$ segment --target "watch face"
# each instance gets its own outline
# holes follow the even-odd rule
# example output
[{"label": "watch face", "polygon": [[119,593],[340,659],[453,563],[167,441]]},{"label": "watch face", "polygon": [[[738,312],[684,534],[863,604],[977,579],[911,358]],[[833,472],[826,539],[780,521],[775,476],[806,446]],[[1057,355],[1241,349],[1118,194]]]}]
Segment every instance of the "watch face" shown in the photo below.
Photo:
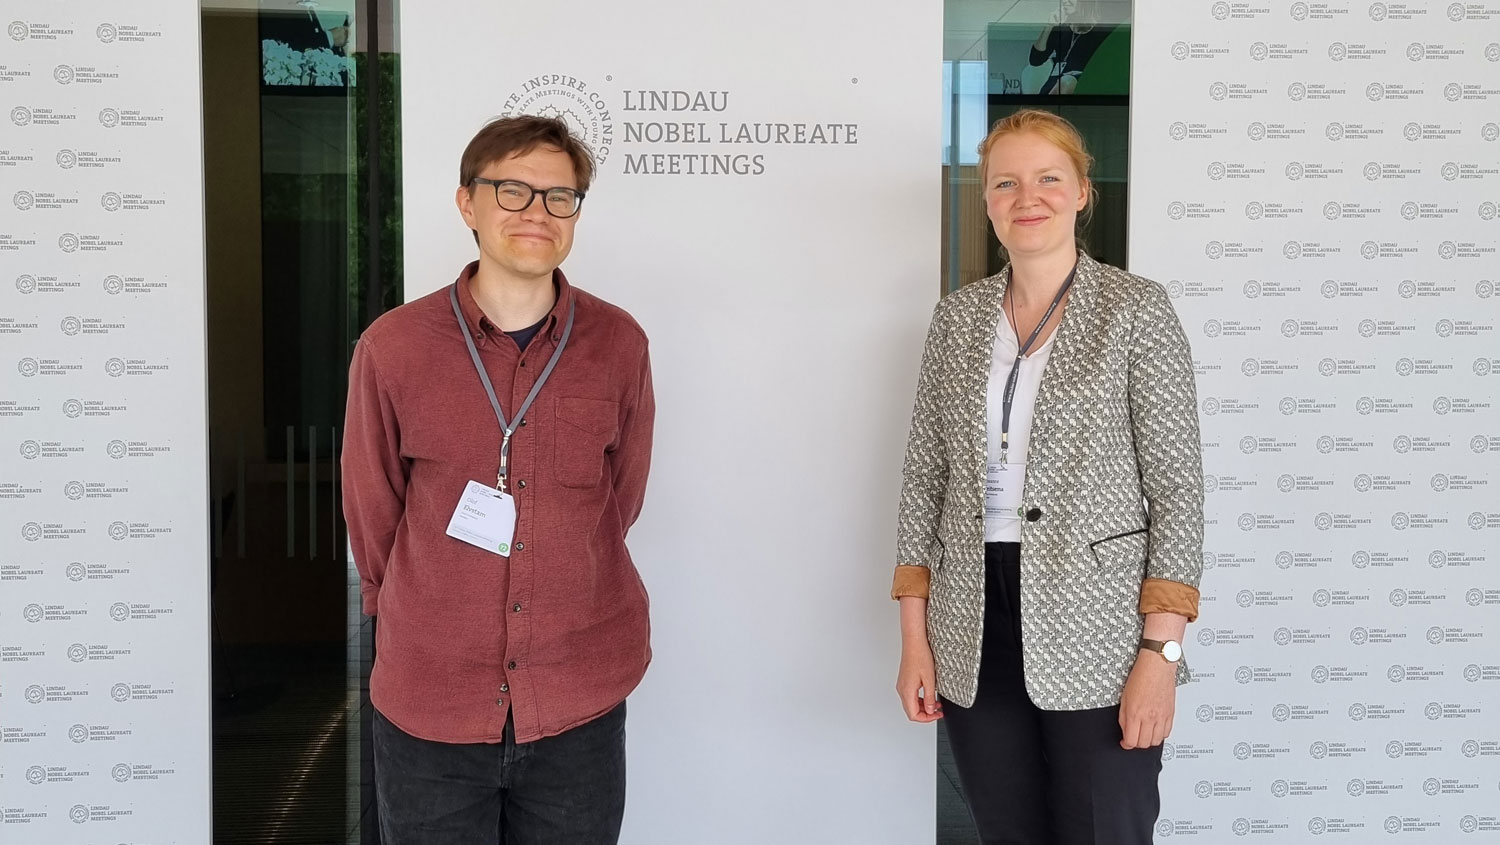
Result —
[{"label": "watch face", "polygon": [[1181,660],[1183,653],[1180,643],[1173,641],[1166,641],[1161,652],[1164,658],[1169,661],[1174,663]]}]

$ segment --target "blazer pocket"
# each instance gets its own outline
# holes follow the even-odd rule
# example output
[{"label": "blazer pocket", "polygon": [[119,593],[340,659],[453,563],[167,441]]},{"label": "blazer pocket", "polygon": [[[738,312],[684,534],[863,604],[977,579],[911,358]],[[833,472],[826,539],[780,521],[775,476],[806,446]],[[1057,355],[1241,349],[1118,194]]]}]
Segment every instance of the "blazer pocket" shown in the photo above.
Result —
[{"label": "blazer pocket", "polygon": [[555,456],[554,465],[557,481],[566,488],[590,488],[599,484],[602,479],[606,450],[615,440],[619,422],[619,407],[617,401],[564,397],[557,400],[555,415],[559,424],[555,432]]},{"label": "blazer pocket", "polygon": [[1148,553],[1148,527],[1132,531],[1114,535],[1090,542],[1089,548],[1099,568],[1128,568],[1144,572]]}]

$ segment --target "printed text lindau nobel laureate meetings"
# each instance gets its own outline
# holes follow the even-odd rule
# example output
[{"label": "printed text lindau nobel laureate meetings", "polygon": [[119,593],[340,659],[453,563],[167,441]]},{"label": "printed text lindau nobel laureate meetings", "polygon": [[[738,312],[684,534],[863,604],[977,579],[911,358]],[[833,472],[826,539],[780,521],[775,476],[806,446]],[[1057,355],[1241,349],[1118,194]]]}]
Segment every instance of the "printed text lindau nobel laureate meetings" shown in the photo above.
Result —
[{"label": "printed text lindau nobel laureate meetings", "polygon": [[[623,137],[624,143],[764,145],[858,145],[858,123],[825,122],[641,121],[625,121]],[[681,175],[759,175],[764,173],[764,156],[737,154],[670,153],[636,154],[626,153],[625,174]],[[622,112],[725,112],[729,106],[729,91],[636,90],[623,92]]]}]

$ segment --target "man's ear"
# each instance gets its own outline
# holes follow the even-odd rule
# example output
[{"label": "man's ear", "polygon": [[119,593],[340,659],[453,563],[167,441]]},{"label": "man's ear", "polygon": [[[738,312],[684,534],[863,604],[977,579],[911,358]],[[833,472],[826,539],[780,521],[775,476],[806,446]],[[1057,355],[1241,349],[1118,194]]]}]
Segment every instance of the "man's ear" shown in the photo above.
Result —
[{"label": "man's ear", "polygon": [[461,186],[456,190],[455,203],[460,213],[467,225],[472,229],[477,229],[477,224],[474,218],[473,197],[472,191],[467,186]]}]

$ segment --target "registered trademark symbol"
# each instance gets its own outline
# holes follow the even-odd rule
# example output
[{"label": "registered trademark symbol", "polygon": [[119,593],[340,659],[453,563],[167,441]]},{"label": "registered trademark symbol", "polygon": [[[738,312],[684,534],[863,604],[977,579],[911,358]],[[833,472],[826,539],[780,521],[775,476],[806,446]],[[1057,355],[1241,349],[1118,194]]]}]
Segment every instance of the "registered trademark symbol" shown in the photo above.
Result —
[{"label": "registered trademark symbol", "polygon": [[854,77],[852,78],[851,79],[851,83],[856,85],[859,84],[859,79],[858,77]]}]

